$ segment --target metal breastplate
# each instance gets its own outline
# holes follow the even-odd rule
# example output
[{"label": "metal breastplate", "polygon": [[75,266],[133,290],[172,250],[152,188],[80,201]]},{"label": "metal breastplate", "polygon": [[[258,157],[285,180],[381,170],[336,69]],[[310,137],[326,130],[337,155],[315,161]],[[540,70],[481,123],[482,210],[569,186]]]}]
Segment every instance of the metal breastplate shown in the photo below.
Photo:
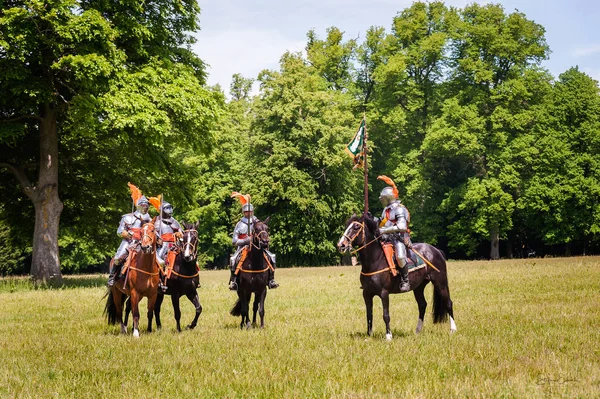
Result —
[{"label": "metal breastplate", "polygon": [[162,233],[160,234],[173,233],[179,230],[180,229],[174,229],[174,227],[178,226],[172,217],[168,219],[158,220],[155,226],[156,231]]}]

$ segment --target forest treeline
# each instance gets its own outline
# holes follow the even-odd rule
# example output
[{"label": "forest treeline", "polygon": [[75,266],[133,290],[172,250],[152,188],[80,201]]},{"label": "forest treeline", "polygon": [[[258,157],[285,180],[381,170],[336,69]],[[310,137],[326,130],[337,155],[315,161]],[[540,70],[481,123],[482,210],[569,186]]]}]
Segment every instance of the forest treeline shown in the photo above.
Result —
[{"label": "forest treeline", "polygon": [[278,70],[264,70],[256,77],[233,76],[227,97],[220,87],[207,87],[203,57],[190,51],[200,11],[196,1],[117,2],[58,0],[46,6],[32,0],[3,2],[0,14],[0,166],[0,273],[30,273],[42,281],[61,273],[100,270],[119,245],[116,231],[121,215],[133,209],[126,182],[135,184],[147,195],[163,194],[179,220],[200,221],[200,263],[209,266],[224,265],[231,250],[231,230],[241,215],[240,205],[229,197],[233,190],[251,194],[258,218],[270,216],[271,248],[278,256],[278,266],[340,264],[335,245],[351,213],[363,211],[363,176],[343,150],[366,115],[369,153],[370,212],[382,210],[377,197],[385,184],[375,178],[383,173],[396,181],[402,201],[411,212],[413,242],[428,242],[443,249],[449,258],[488,258],[599,253],[600,245],[600,100],[597,82],[574,66],[555,77],[540,65],[550,55],[544,28],[522,13],[491,4],[451,8],[440,2],[418,2],[390,17],[391,28],[373,26],[360,38],[350,38],[334,26],[322,34],[308,31],[305,52],[282,54]]}]

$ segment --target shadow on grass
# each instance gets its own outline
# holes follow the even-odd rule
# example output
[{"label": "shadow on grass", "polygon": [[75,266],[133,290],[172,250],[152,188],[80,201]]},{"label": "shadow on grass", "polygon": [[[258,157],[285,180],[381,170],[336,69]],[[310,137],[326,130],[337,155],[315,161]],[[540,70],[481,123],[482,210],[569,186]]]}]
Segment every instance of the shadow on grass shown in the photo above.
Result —
[{"label": "shadow on grass", "polygon": [[[369,339],[376,340],[385,340],[385,331],[381,330],[383,331],[378,331],[374,332],[370,338],[366,332],[354,332],[349,334],[350,338],[360,340],[365,340]],[[393,338],[405,338],[415,336],[411,331],[403,330],[392,329],[392,334]]]},{"label": "shadow on grass", "polygon": [[106,287],[106,277],[99,274],[97,275],[69,275],[63,276],[62,284],[35,284],[30,277],[26,276],[0,278],[0,293],[8,293],[39,290],[54,290],[80,288],[91,288]]}]

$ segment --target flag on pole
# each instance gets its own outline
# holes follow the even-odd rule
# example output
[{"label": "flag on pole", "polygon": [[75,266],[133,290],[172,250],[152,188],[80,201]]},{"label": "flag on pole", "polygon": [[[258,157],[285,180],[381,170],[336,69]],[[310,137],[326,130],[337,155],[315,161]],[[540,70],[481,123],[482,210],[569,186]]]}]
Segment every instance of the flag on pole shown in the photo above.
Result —
[{"label": "flag on pole", "polygon": [[362,168],[364,163],[364,151],[365,129],[365,118],[363,117],[359,127],[352,140],[346,147],[345,150],[353,159],[354,165],[354,169],[358,168]]}]

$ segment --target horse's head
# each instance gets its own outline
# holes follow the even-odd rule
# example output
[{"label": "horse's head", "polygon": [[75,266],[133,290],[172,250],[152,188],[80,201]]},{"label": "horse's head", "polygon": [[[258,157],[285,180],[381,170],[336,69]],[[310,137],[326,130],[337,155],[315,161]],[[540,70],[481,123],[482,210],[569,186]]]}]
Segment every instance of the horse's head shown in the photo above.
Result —
[{"label": "horse's head", "polygon": [[268,232],[268,223],[271,217],[269,217],[263,221],[259,221],[255,223],[254,229],[253,240],[253,244],[258,248],[268,248],[270,239]]},{"label": "horse's head", "polygon": [[154,225],[153,223],[147,223],[142,226],[141,231],[141,239],[140,244],[142,252],[147,253],[155,252],[154,251],[156,247],[156,235]]},{"label": "horse's head", "polygon": [[371,240],[377,227],[376,222],[371,218],[369,214],[358,217],[355,213],[351,218],[347,221],[345,230],[337,244],[338,250],[343,253],[348,252],[352,249],[353,246],[357,246],[362,247],[366,245],[367,240]]},{"label": "horse's head", "polygon": [[183,243],[183,252],[182,250],[184,260],[189,263],[194,261],[197,257],[198,232],[197,230],[199,222],[194,223],[183,223],[184,229],[182,241]]}]

